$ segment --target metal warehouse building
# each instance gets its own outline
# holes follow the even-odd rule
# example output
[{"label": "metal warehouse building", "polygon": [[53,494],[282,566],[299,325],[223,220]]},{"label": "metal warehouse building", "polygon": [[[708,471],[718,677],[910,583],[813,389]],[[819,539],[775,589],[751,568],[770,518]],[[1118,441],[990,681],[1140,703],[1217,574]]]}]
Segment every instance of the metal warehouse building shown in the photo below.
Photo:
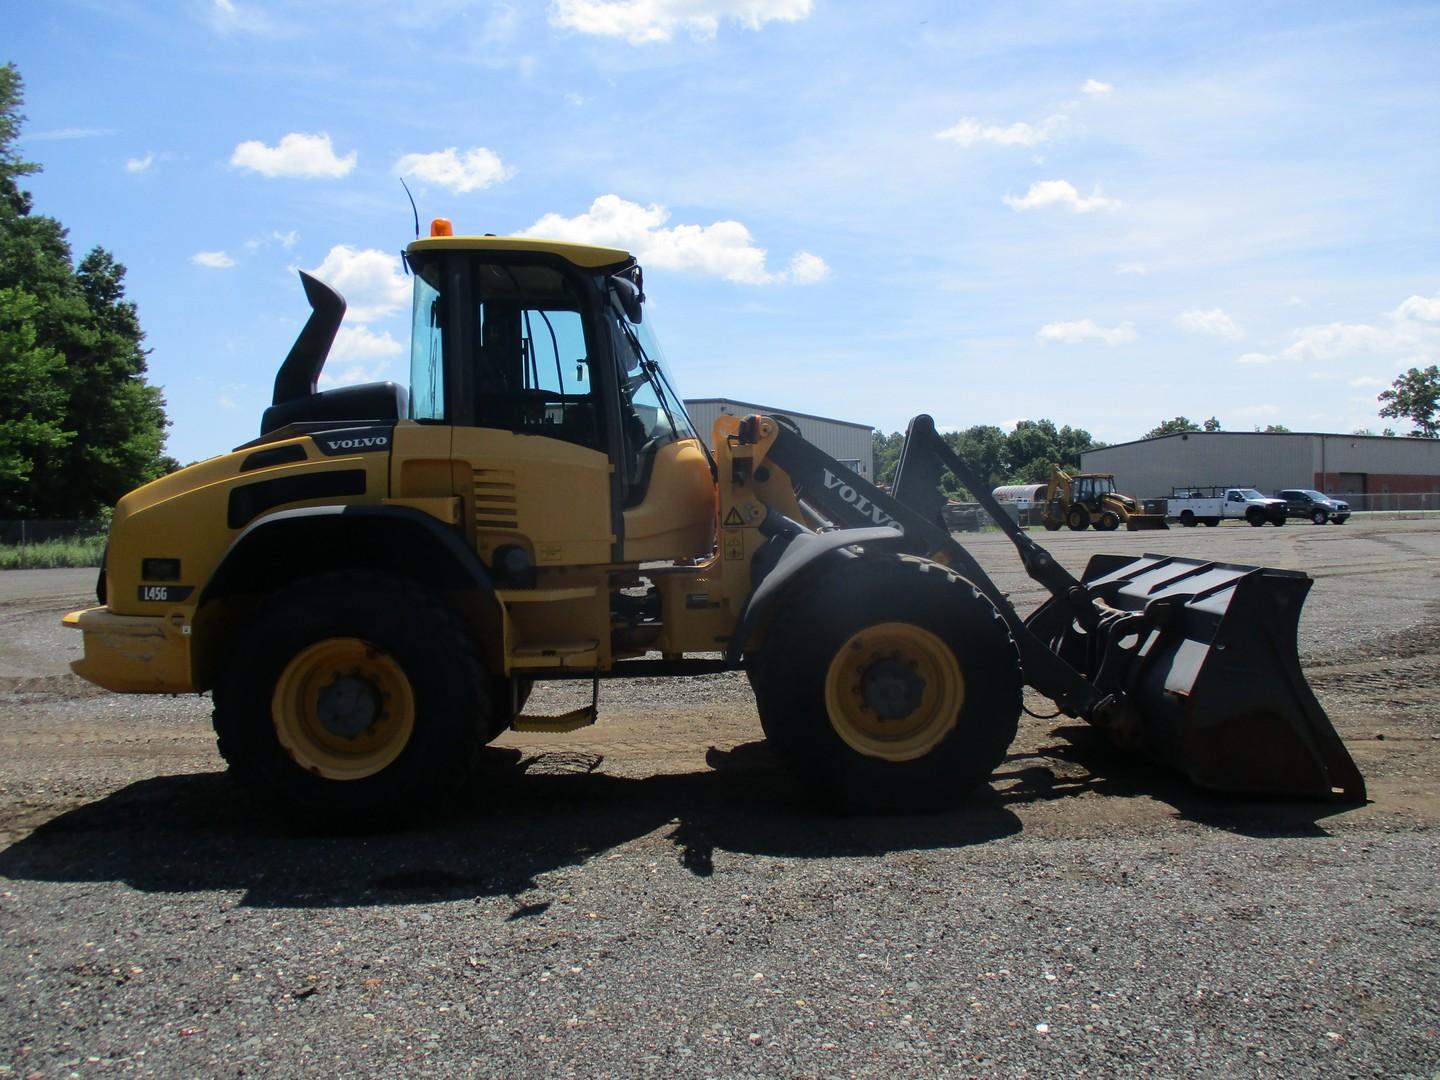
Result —
[{"label": "metal warehouse building", "polygon": [[686,399],[684,404],[702,439],[709,445],[715,419],[722,414],[742,416],[758,413],[787,418],[795,422],[805,439],[867,480],[874,480],[873,455],[873,430],[871,426],[796,412],[792,410],[721,398]]},{"label": "metal warehouse building", "polygon": [[1268,495],[1282,488],[1314,488],[1347,500],[1355,510],[1440,509],[1440,439],[1304,433],[1188,432],[1115,445],[1083,453],[1082,470],[1114,473],[1117,489],[1142,499],[1169,496],[1173,488],[1193,486],[1251,486]]}]

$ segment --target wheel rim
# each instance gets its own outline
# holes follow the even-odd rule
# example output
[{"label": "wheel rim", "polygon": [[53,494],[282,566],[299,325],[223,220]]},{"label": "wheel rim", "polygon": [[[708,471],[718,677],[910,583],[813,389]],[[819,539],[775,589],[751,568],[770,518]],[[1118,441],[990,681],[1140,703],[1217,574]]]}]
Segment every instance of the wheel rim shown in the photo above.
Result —
[{"label": "wheel rim", "polygon": [[331,638],[314,643],[292,658],[281,674],[272,697],[272,717],[278,740],[299,766],[328,780],[354,780],[377,774],[396,760],[409,742],[415,723],[414,695],[407,677],[395,659],[377,646],[356,638]]},{"label": "wheel rim", "polygon": [[863,755],[896,762],[912,760],[926,755],[953,730],[965,699],[965,680],[954,651],[936,635],[914,624],[892,622],[874,625],[852,635],[835,654],[826,675],[826,707],[833,729],[846,744]]}]

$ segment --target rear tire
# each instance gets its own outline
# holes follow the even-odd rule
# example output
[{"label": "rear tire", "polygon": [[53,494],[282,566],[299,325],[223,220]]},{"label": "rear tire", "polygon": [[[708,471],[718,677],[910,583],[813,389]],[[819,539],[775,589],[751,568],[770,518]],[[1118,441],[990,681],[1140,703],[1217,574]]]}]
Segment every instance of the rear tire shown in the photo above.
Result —
[{"label": "rear tire", "polygon": [[1083,531],[1090,525],[1090,513],[1084,506],[1071,506],[1066,516],[1066,524],[1071,531]]},{"label": "rear tire", "polygon": [[1311,515],[1312,522],[1316,525],[1326,525],[1328,518],[1327,513],[1323,510],[1316,509]]},{"label": "rear tire", "polygon": [[911,558],[860,558],[834,562],[794,587],[749,666],[763,730],[780,757],[819,798],[837,810],[870,814],[899,813],[941,809],[960,802],[995,770],[1016,734],[1022,683],[1017,650],[997,610],[969,581],[941,565]]},{"label": "rear tire", "polygon": [[443,605],[413,584],[376,573],[336,573],[305,581],[270,601],[245,633],[215,685],[213,720],[220,752],[237,780],[302,827],[367,827],[400,821],[457,793],[474,774],[481,745],[493,734],[488,680],[481,671],[467,634]]},{"label": "rear tire", "polygon": [[1197,523],[1197,519],[1195,515],[1192,511],[1187,509],[1180,513],[1179,522],[1182,527],[1194,527]]}]

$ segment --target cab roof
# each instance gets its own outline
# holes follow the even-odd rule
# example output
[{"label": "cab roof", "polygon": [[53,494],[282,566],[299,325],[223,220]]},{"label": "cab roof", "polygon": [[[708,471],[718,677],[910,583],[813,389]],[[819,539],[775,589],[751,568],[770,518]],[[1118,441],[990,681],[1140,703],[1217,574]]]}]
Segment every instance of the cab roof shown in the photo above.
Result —
[{"label": "cab roof", "polygon": [[525,237],[483,236],[448,236],[419,238],[407,246],[407,254],[452,251],[531,253],[550,254],[562,258],[579,267],[597,269],[622,266],[633,261],[633,256],[628,252],[620,249]]}]

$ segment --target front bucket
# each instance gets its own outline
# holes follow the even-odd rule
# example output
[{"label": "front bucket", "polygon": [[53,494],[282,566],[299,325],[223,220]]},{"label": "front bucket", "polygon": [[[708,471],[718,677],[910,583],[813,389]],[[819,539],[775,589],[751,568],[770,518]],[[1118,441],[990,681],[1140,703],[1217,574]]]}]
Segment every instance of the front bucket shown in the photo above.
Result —
[{"label": "front bucket", "polygon": [[1026,621],[1030,628],[1102,690],[1124,693],[1134,730],[1116,732],[1117,739],[1180,771],[1200,787],[1235,792],[1365,801],[1365,782],[1301,672],[1297,646],[1299,614],[1312,580],[1300,572],[1161,556],[1094,555],[1081,581],[1104,617],[1087,632],[1066,602],[1051,599]]},{"label": "front bucket", "polygon": [[1163,515],[1137,514],[1128,517],[1126,527],[1128,531],[1159,530],[1168,530],[1169,526]]}]

